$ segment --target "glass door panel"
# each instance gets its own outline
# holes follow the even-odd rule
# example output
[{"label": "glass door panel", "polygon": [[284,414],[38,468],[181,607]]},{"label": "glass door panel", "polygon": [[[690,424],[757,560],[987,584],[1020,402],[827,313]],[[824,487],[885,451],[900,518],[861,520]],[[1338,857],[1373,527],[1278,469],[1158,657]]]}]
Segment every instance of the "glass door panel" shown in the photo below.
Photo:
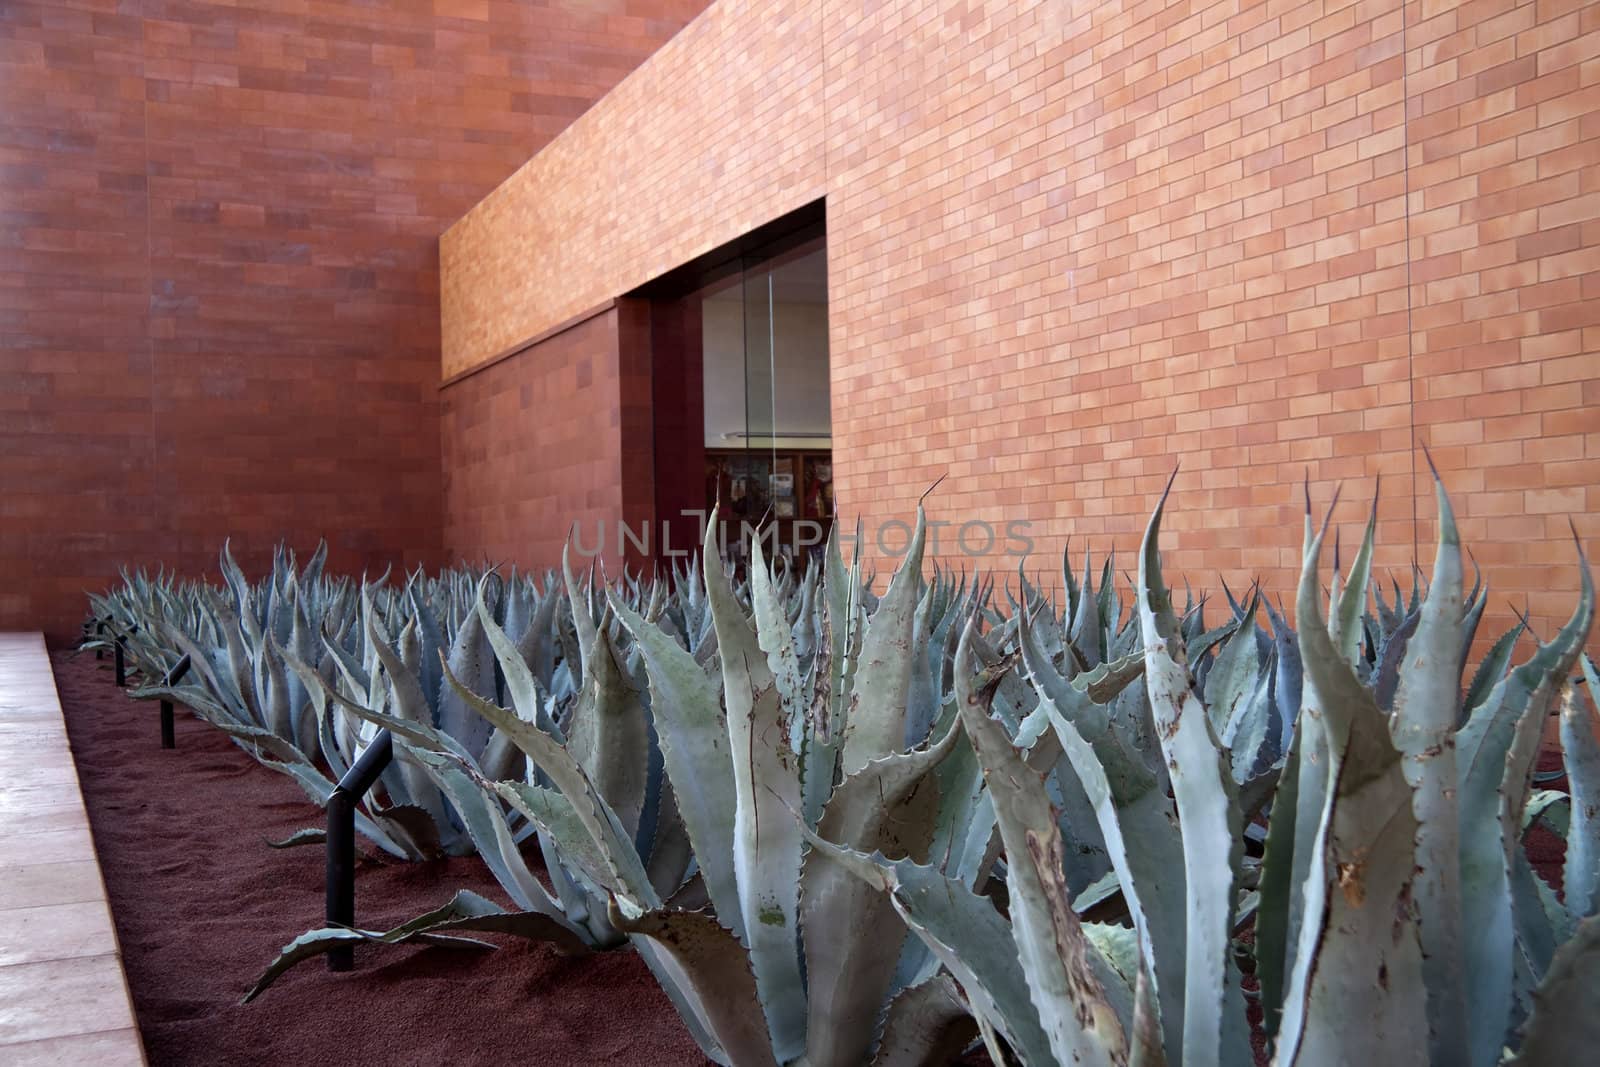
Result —
[{"label": "glass door panel", "polygon": [[739,260],[737,275],[708,290],[703,301],[704,374],[708,494],[721,503],[727,556],[742,563],[749,558],[749,537],[759,530],[767,557],[774,562],[816,554],[832,510],[825,250],[819,240],[775,255],[764,249]]}]

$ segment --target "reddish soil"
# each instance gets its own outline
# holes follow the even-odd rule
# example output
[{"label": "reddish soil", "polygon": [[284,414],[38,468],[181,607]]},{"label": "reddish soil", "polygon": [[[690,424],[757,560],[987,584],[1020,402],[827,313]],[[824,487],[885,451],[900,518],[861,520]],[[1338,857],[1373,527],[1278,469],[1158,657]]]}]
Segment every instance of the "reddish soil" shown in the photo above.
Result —
[{"label": "reddish soil", "polygon": [[[320,923],[323,905],[323,851],[317,846],[274,851],[264,843],[321,822],[321,813],[291,780],[263,768],[218,732],[179,709],[175,752],[160,749],[157,704],[130,700],[113,686],[108,662],[56,653],[56,678],[148,1059],[154,1067],[335,1062],[348,1065],[649,1064],[706,1064],[672,1007],[637,956],[624,950],[575,959],[511,938],[496,952],[410,947],[357,949],[356,971],[332,975],[319,959],[300,965],[249,1006],[239,1000],[283,944]],[[442,903],[463,887],[508,903],[480,861],[468,858],[421,864],[363,862],[357,872],[357,915],[363,925],[384,928]]]}]

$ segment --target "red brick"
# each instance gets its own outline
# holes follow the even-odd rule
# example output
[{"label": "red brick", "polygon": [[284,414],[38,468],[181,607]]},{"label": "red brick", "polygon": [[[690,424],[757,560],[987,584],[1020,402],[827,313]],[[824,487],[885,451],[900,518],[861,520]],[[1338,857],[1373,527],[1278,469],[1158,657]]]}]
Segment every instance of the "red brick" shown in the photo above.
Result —
[{"label": "red brick", "polygon": [[[1483,488],[1536,477],[1520,446],[1559,430],[1564,440],[1600,439],[1600,427],[1579,418],[1600,337],[1591,302],[1593,168],[1600,159],[1600,128],[1581,73],[1576,9],[1482,3],[1409,25],[1413,70],[1399,82],[1400,2],[1379,3],[1369,23],[1347,7],[1324,16],[1288,6],[1273,30],[1256,9],[1202,51],[1167,57],[1179,80],[1145,84],[1127,74],[1138,63],[1116,23],[1088,17],[1031,67],[1018,34],[972,43],[936,35],[904,5],[879,5],[844,21],[825,4],[820,23],[799,0],[783,0],[761,16],[812,35],[816,48],[718,6],[449,233],[444,240],[445,373],[454,372],[820,194],[828,197],[837,458],[843,504],[880,518],[907,512],[925,479],[950,472],[934,504],[953,513],[1017,506],[1044,523],[1048,553],[1075,529],[1130,547],[1172,450],[1202,450],[1175,504],[1208,509],[1174,525],[1170,542],[1181,560],[1223,545],[1219,530],[1251,529],[1253,557],[1294,566],[1293,484],[1309,464],[1313,478],[1393,468],[1401,499],[1383,526],[1398,565],[1429,535],[1411,524],[1411,436],[1439,443],[1464,527],[1488,537],[1485,517],[1520,515],[1524,497]],[[964,73],[1017,62],[1033,80],[1010,96]],[[909,396],[984,398],[942,410],[935,436]],[[719,103],[776,94],[764,123]],[[1053,210],[1024,176],[1063,174]],[[1047,354],[1050,382],[1010,358],[1013,350]],[[585,173],[616,175],[622,184],[598,195],[579,188]],[[1557,580],[1530,565],[1510,571],[1516,582]],[[904,70],[879,52],[883,41],[918,63]],[[1546,543],[1515,535],[1531,565]],[[602,224],[614,239],[597,251],[585,237]],[[647,131],[648,144],[615,139],[615,130]],[[793,88],[816,81],[830,87],[820,99]],[[1397,106],[1410,91],[1411,123],[1403,128]],[[1505,541],[1482,545],[1486,558],[1512,551]],[[1222,492],[1249,484],[1249,502]],[[1187,388],[1199,356],[1206,377]],[[686,132],[713,130],[709,147]]]},{"label": "red brick", "polygon": [[[438,235],[704,6],[705,0],[629,0],[630,19],[581,0],[529,5],[460,0],[421,5],[124,3],[128,16],[88,11],[117,5],[8,0],[0,27],[0,213],[20,212],[25,226],[0,221],[0,479],[7,498],[0,524],[0,629],[43,628],[57,641],[71,636],[87,607],[82,592],[111,585],[121,564],[200,573],[212,567],[225,537],[248,568],[261,567],[280,538],[307,552],[326,535],[335,567],[348,572],[440,563],[443,540],[439,408]],[[6,406],[19,393],[30,403],[24,419]]]}]

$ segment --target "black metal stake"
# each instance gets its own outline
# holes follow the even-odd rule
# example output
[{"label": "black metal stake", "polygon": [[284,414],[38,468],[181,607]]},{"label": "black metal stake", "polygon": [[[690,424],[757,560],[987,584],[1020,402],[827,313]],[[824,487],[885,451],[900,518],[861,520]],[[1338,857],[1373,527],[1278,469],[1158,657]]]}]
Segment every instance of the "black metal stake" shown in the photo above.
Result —
[{"label": "black metal stake", "polygon": [[[357,803],[392,760],[392,738],[388,730],[382,730],[342,778],[328,799],[327,807],[325,915],[327,926],[353,928],[355,921],[354,886],[355,850],[354,814]],[[353,969],[353,947],[343,944],[327,953],[327,966],[330,971],[343,972]]]},{"label": "black metal stake", "polygon": [[[354,925],[354,799],[340,787],[330,796],[327,808],[325,917],[327,926],[349,927]],[[327,954],[327,969],[336,972],[344,972],[353,969],[353,947],[340,945]]]},{"label": "black metal stake", "polygon": [[[103,636],[106,629],[106,624],[104,620],[97,620],[95,626],[95,631],[97,636]],[[103,648],[97,647],[95,651],[95,657],[97,661],[103,661]]]},{"label": "black metal stake", "polygon": [[115,683],[118,688],[124,688],[126,684],[125,671],[124,646],[120,636],[114,641],[115,677]]},{"label": "black metal stake", "polygon": [[[175,736],[174,705],[169,699],[160,699],[161,743],[163,749],[175,749]],[[162,683],[162,687],[169,689],[177,684],[190,669],[191,661],[189,654],[185,654],[168,672]]]}]

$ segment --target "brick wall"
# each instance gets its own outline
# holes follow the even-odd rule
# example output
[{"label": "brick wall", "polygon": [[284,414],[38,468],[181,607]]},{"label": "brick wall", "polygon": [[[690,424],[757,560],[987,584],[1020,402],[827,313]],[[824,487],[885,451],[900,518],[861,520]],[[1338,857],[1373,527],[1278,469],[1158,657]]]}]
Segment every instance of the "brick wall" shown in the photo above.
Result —
[{"label": "brick wall", "polygon": [[442,545],[439,416],[438,234],[692,17],[705,0],[421,1],[8,0],[0,10],[0,628],[44,628],[59,639],[77,626],[85,590],[106,586],[123,562],[205,570],[228,535],[248,564],[260,564],[280,537],[308,548],[326,534],[340,569],[437,562]]},{"label": "brick wall", "polygon": [[[445,511],[444,543],[446,561],[550,566],[557,563],[574,524],[580,532],[579,548],[595,549],[603,529],[614,545],[616,523],[623,518],[623,411],[617,400],[624,387],[618,360],[619,311],[613,306],[539,343],[518,357],[501,360],[451,385],[441,394]],[[575,571],[586,563],[582,555],[572,556]]]},{"label": "brick wall", "polygon": [[815,0],[723,0],[712,4],[652,58],[450,229],[440,243],[445,376],[454,375],[822,195],[822,6]]},{"label": "brick wall", "polygon": [[1573,0],[1264,0],[1062,0],[1053,3],[826,0],[721,0],[457,224],[442,239],[444,371],[453,374],[822,193],[827,197],[835,466],[841,505],[875,520],[907,514],[926,485],[949,474],[932,503],[939,519],[1031,520],[1037,567],[1050,574],[1067,534],[1131,558],[1143,522],[1174,463],[1184,465],[1167,523],[1170,566],[1213,588],[1219,573],[1238,589],[1252,574],[1287,592],[1298,563],[1304,475],[1320,506],[1343,481],[1346,544],[1358,534],[1375,478],[1383,476],[1378,567],[1405,579],[1417,545],[1429,560],[1433,505],[1418,444],[1429,445],[1450,486],[1464,537],[1493,582],[1492,626],[1526,597],[1541,635],[1566,618],[1576,581],[1567,516],[1600,556],[1600,304],[1600,6]]}]

